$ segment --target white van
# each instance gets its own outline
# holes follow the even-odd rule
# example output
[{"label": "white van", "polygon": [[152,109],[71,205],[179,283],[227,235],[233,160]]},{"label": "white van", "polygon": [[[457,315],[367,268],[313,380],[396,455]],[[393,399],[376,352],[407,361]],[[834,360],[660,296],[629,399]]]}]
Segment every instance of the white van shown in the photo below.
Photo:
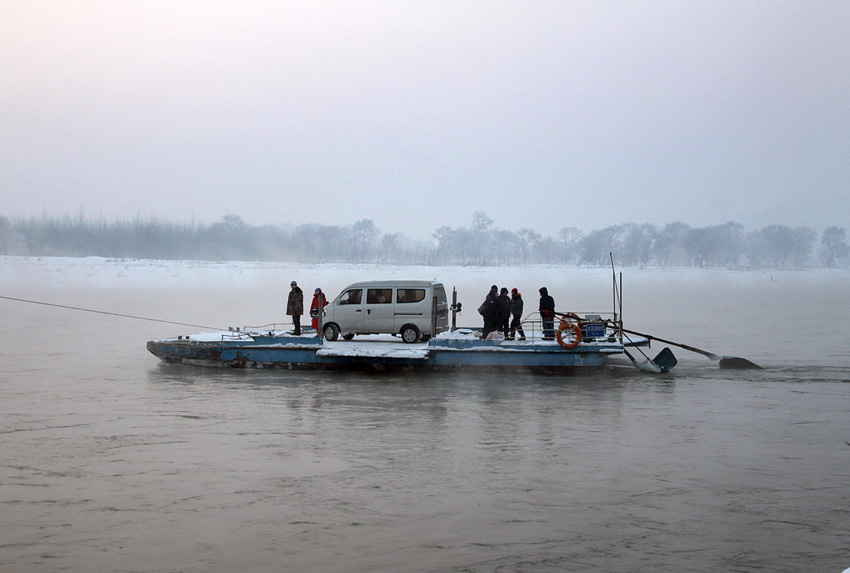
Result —
[{"label": "white van", "polygon": [[404,281],[397,280],[359,282],[346,287],[336,298],[325,307],[325,316],[323,320],[323,333],[326,340],[335,341],[340,334],[348,341],[357,334],[370,334],[383,333],[400,334],[404,342],[411,343],[448,330],[448,306],[446,293],[442,283],[426,281]]}]

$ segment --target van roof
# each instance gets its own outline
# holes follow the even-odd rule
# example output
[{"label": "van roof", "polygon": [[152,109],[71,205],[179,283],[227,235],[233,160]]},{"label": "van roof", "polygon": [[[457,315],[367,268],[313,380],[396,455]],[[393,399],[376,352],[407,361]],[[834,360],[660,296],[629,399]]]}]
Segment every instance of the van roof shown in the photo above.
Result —
[{"label": "van roof", "polygon": [[365,288],[379,286],[390,288],[395,287],[425,287],[435,285],[442,285],[442,283],[438,281],[406,280],[392,280],[382,281],[379,280],[375,281],[362,281],[348,285],[344,290],[351,288],[361,287]]}]

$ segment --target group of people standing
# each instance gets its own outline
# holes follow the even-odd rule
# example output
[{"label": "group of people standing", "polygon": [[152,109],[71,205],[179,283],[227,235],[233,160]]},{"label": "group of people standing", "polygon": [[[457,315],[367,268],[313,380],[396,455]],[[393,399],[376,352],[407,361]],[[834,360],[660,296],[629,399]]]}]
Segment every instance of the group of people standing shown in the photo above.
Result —
[{"label": "group of people standing", "polygon": [[[300,319],[303,314],[303,292],[296,281],[291,281],[291,290],[288,297],[286,314],[292,317],[294,335],[301,335],[301,330]],[[314,331],[318,329],[318,324],[319,308],[323,309],[328,303],[327,299],[320,288],[316,288],[310,308],[310,315],[312,318],[311,325]]]},{"label": "group of people standing", "polygon": [[[499,288],[493,284],[483,303],[478,310],[484,321],[481,338],[493,337],[493,333],[501,333],[507,340],[514,340],[518,332],[520,341],[526,339],[521,321],[524,305],[521,293],[515,288],[511,289],[510,297],[506,287]],[[554,339],[555,302],[549,293],[547,287],[541,287],[539,291],[540,295],[539,311],[543,322],[543,340],[549,340]]]},{"label": "group of people standing", "polygon": [[[511,289],[510,296],[506,287],[500,289],[493,284],[483,303],[478,310],[483,317],[484,323],[481,338],[487,338],[493,333],[498,332],[507,339],[514,340],[519,333],[519,340],[527,340],[521,322],[524,305],[521,293],[515,288]],[[540,295],[539,310],[543,325],[543,340],[554,339],[555,302],[545,286],[539,289]],[[300,319],[303,314],[303,292],[296,281],[292,281],[287,303],[286,314],[292,317],[293,335],[301,335]],[[319,311],[329,304],[321,288],[316,287],[310,308],[311,326],[314,331],[319,328]]]}]

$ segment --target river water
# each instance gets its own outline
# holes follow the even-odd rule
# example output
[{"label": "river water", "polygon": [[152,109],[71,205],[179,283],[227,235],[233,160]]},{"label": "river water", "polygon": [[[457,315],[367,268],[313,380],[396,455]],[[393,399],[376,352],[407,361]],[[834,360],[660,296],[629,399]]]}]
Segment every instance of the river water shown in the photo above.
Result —
[{"label": "river water", "polygon": [[[0,570],[5,571],[646,571],[841,571],[850,566],[850,374],[847,273],[705,273],[705,280],[661,271],[642,273],[624,288],[631,327],[712,351],[746,357],[767,367],[758,371],[720,371],[714,361],[673,348],[681,364],[668,375],[645,374],[621,362],[600,375],[568,377],[515,374],[368,374],[221,370],[162,364],[145,350],[145,340],[199,331],[189,328],[0,299],[3,333],[0,348]],[[59,264],[30,273],[6,259],[2,295],[202,325],[262,324],[272,301],[283,301],[291,270],[255,268],[244,282],[204,279],[181,286],[170,268],[155,281],[86,279],[86,272]],[[596,273],[558,275],[554,298],[590,305]],[[465,278],[454,269],[457,284],[474,283],[482,298],[492,278]],[[357,271],[335,269],[341,282],[360,279]],[[517,269],[510,278],[518,284],[527,273]]]}]

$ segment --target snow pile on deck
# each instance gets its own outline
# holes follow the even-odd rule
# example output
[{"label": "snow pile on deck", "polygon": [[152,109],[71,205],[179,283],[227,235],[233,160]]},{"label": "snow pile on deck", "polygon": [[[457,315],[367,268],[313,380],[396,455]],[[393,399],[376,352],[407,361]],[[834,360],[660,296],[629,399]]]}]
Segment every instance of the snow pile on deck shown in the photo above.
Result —
[{"label": "snow pile on deck", "polygon": [[405,344],[397,341],[389,342],[366,341],[362,342],[354,341],[344,341],[342,342],[325,342],[325,345],[316,352],[317,356],[333,356],[400,359],[427,359],[429,355],[429,350],[426,344]]}]

